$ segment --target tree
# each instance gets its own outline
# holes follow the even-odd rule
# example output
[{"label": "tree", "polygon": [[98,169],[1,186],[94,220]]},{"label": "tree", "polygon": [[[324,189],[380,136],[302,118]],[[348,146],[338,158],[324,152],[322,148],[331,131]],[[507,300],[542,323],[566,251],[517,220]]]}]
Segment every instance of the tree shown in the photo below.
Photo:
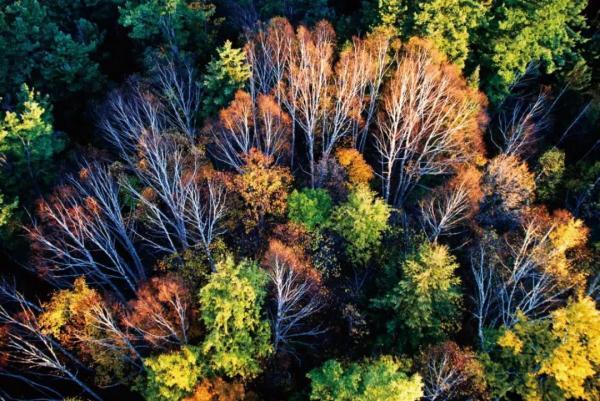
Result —
[{"label": "tree", "polygon": [[213,137],[215,148],[212,153],[216,159],[239,172],[243,169],[244,159],[253,148],[267,156],[273,158],[275,162],[280,163],[287,161],[290,149],[289,138],[291,128],[289,116],[283,112],[272,96],[259,94],[255,102],[249,93],[239,90],[230,105],[219,113],[220,117],[218,123],[209,123],[204,129]]},{"label": "tree", "polygon": [[157,51],[180,58],[192,56],[198,58],[201,62],[206,60],[209,53],[214,47],[214,29],[218,21],[214,19],[215,9],[214,5],[194,0],[126,0],[120,10],[119,23],[125,27],[130,29],[129,36],[143,44],[147,63],[151,60],[151,56]]},{"label": "tree", "polygon": [[300,191],[295,190],[288,196],[288,216],[290,221],[304,225],[308,231],[312,231],[326,224],[330,216],[332,208],[332,201],[330,196],[326,190],[322,189],[316,189],[304,188]]},{"label": "tree", "polygon": [[96,52],[101,42],[101,36],[96,26],[82,15],[77,18],[62,18],[65,12],[72,11],[74,7],[70,1],[56,13],[55,4],[31,0],[17,2],[4,0],[1,4],[0,19],[0,50],[3,55],[0,65],[0,92],[7,96],[6,100],[12,103],[12,95],[18,92],[22,84],[27,82],[43,92],[51,95],[53,101],[62,101],[71,99],[74,94],[89,94],[101,89],[104,79],[96,60]]},{"label": "tree", "polygon": [[271,312],[271,319],[274,339],[273,344],[276,352],[286,352],[294,355],[295,347],[299,345],[306,345],[311,346],[311,342],[325,331],[317,321],[316,316],[325,306],[320,274],[304,260],[295,255],[293,248],[287,247],[277,240],[272,240],[264,257],[262,265],[266,270],[270,280],[273,296],[273,306]]},{"label": "tree", "polygon": [[109,305],[96,290],[89,287],[84,278],[76,278],[72,289],[61,290],[54,293],[50,300],[42,305],[42,311],[38,318],[41,330],[44,334],[53,336],[67,349],[76,351],[82,359],[93,366],[96,372],[95,381],[100,385],[108,385],[116,381],[124,379],[127,374],[128,364],[137,364],[139,355],[120,329],[106,324],[111,321],[113,313]]},{"label": "tree", "polygon": [[383,232],[388,228],[388,219],[390,215],[390,207],[381,199],[377,198],[374,192],[364,185],[359,185],[350,193],[346,202],[334,208],[331,217],[331,229],[342,237],[347,243],[346,250],[351,261],[359,265],[365,265],[381,242]]},{"label": "tree", "polygon": [[481,98],[477,92],[468,87],[465,81],[455,69],[447,65],[443,57],[432,47],[431,43],[415,38],[408,43],[400,54],[392,77],[385,88],[380,112],[378,116],[375,147],[381,163],[382,192],[385,200],[396,206],[401,206],[409,193],[423,177],[447,175],[478,158],[483,150],[480,128]]},{"label": "tree", "polygon": [[502,325],[511,327],[523,316],[534,319],[546,317],[550,311],[565,301],[570,291],[583,291],[588,273],[578,268],[576,261],[578,248],[582,247],[587,240],[587,230],[581,221],[574,218],[567,212],[558,210],[551,216],[539,209],[530,212],[517,232],[509,232],[499,239],[494,233],[487,233],[471,251],[471,268],[474,280],[474,315],[478,323],[478,330],[481,344],[485,344],[485,327],[496,328]]},{"label": "tree", "polygon": [[26,85],[22,85],[18,98],[19,102],[14,112],[6,112],[0,121],[0,154],[4,159],[1,175],[2,179],[1,187],[4,193],[10,196],[15,196],[19,194],[28,195],[28,189],[32,186],[38,190],[40,185],[49,183],[52,177],[51,173],[42,174],[43,171],[53,171],[49,167],[54,162],[56,157],[65,147],[65,141],[53,130],[51,113],[47,100]]},{"label": "tree", "polygon": [[531,63],[542,63],[548,73],[574,65],[582,57],[577,52],[577,46],[583,42],[582,30],[586,27],[585,19],[582,13],[588,3],[584,0],[544,0],[535,4],[525,1],[504,0],[495,3],[489,13],[486,24],[482,26],[482,32],[474,43],[481,48],[477,62],[482,67],[481,71],[483,86],[492,103],[497,104],[502,101],[521,75],[525,74]]},{"label": "tree", "polygon": [[459,68],[463,68],[470,52],[473,31],[480,25],[485,13],[490,6],[490,1],[456,0],[427,0],[416,2],[415,12],[413,19],[412,34],[430,39],[440,51],[446,54],[449,60]]},{"label": "tree", "polygon": [[311,381],[311,390],[310,399],[324,401],[415,401],[423,397],[421,377],[417,374],[409,376],[406,367],[406,362],[387,356],[382,356],[372,361],[366,360],[360,363],[353,363],[346,366],[336,360],[328,360],[321,368],[313,369],[308,375]]},{"label": "tree", "polygon": [[598,344],[598,336],[600,325],[600,313],[596,307],[594,301],[588,298],[583,298],[578,300],[572,300],[564,307],[552,312],[551,319],[539,320],[529,320],[523,315],[515,325],[502,331],[496,342],[498,347],[491,353],[486,361],[486,365],[493,395],[501,399],[509,399],[509,393],[517,393],[525,400],[547,399],[554,401],[562,401],[570,399],[593,400],[598,388],[597,380],[600,369],[600,356]]},{"label": "tree", "polygon": [[241,174],[234,177],[234,186],[246,206],[245,211],[246,218],[244,223],[248,231],[257,228],[262,232],[269,217],[277,218],[285,215],[287,204],[288,191],[292,181],[292,176],[287,168],[274,165],[274,160],[253,148],[244,160],[245,164]]},{"label": "tree", "polygon": [[204,77],[202,86],[204,90],[203,97],[203,112],[205,116],[210,117],[217,115],[218,111],[227,106],[233,98],[236,91],[244,87],[251,75],[251,70],[243,50],[232,47],[231,41],[226,41],[222,47],[217,49],[218,57],[210,62],[207,67],[207,71]]},{"label": "tree", "polygon": [[[9,358],[4,361],[12,365],[17,371],[21,370],[23,375],[16,373],[12,375],[22,381],[29,387],[38,391],[42,394],[50,394],[62,398],[60,392],[47,385],[42,384],[45,378],[52,377],[57,380],[65,380],[74,384],[94,400],[100,401],[103,399],[78,375],[78,370],[84,367],[81,362],[50,335],[45,333],[37,316],[41,309],[39,305],[26,299],[23,295],[12,288],[9,293],[11,303],[15,308],[12,314],[8,311],[9,304],[0,304],[0,322],[3,332],[6,336],[2,341],[4,350],[2,358]],[[28,376],[34,378],[28,380]]]},{"label": "tree", "polygon": [[426,198],[419,202],[421,214],[421,223],[430,240],[435,243],[441,235],[449,236],[458,234],[462,225],[468,222],[475,214],[478,210],[479,204],[483,195],[480,188],[481,173],[477,169],[472,167],[462,171],[441,187],[436,189]]},{"label": "tree", "polygon": [[535,191],[535,182],[533,174],[529,170],[527,164],[514,156],[507,156],[502,154],[489,161],[483,176],[481,186],[484,196],[480,209],[479,221],[497,227],[513,226],[520,221],[523,213],[528,205],[533,202]]},{"label": "tree", "polygon": [[487,392],[484,368],[477,358],[476,354],[468,349],[462,349],[455,343],[450,340],[428,348],[422,355],[419,365],[424,384],[424,398],[429,401],[462,399],[462,397],[477,399],[487,399]]},{"label": "tree", "polygon": [[536,183],[537,199],[543,202],[555,199],[557,192],[565,171],[565,152],[556,148],[551,148],[542,154],[538,160],[538,165],[536,171]]},{"label": "tree", "polygon": [[236,265],[231,256],[217,264],[217,271],[211,275],[209,281],[200,291],[201,317],[207,331],[202,347],[202,352],[212,371],[224,374],[229,377],[239,377],[246,380],[255,377],[262,371],[260,363],[262,359],[270,355],[272,351],[269,322],[262,318],[262,308],[265,303],[267,275],[253,262],[245,260]]},{"label": "tree", "polygon": [[336,158],[338,162],[346,171],[348,182],[351,186],[360,185],[368,185],[374,177],[373,169],[365,160],[362,154],[354,148],[341,148],[336,151]]},{"label": "tree", "polygon": [[228,382],[218,377],[211,379],[204,379],[197,385],[193,394],[182,401],[242,401],[246,399],[247,394],[243,384],[238,382]]},{"label": "tree", "polygon": [[179,276],[173,274],[162,277],[153,277],[138,288],[135,300],[129,301],[128,311],[124,319],[125,325],[151,345],[157,348],[166,347],[173,345],[184,345],[188,343],[191,329],[190,324],[194,317],[193,303],[190,291]]},{"label": "tree", "polygon": [[147,358],[143,361],[146,371],[146,378],[135,387],[143,396],[145,400],[154,401],[178,401],[193,393],[196,385],[202,378],[207,371],[203,364],[202,354],[200,348],[187,345],[176,351]]},{"label": "tree", "polygon": [[11,222],[14,211],[18,205],[18,199],[15,199],[13,202],[9,203],[6,201],[4,195],[0,193],[0,229],[6,226]]},{"label": "tree", "polygon": [[444,245],[425,243],[419,247],[416,253],[408,257],[402,265],[401,279],[391,290],[382,296],[372,300],[372,306],[377,309],[383,310],[389,318],[386,325],[387,335],[386,343],[394,345],[403,350],[409,348],[415,349],[424,343],[435,343],[458,329],[461,310],[461,303],[460,278],[456,275],[456,271],[459,266],[455,258]]}]

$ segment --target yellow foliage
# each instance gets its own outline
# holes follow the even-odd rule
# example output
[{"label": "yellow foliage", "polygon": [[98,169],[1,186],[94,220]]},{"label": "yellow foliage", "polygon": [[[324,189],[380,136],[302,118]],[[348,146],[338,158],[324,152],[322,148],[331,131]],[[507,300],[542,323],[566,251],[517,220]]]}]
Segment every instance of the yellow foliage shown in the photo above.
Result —
[{"label": "yellow foliage", "polygon": [[341,148],[336,153],[336,157],[340,165],[345,169],[348,176],[349,183],[352,185],[367,184],[373,179],[374,175],[373,170],[369,164],[364,159],[361,153],[352,148]]},{"label": "yellow foliage", "polygon": [[552,333],[559,341],[559,345],[553,351],[551,356],[542,363],[540,374],[547,374],[553,377],[567,398],[594,400],[593,395],[588,392],[585,385],[586,381],[600,374],[600,311],[596,309],[594,301],[590,298],[584,298],[576,302],[572,302],[564,308],[555,311],[552,315]]},{"label": "yellow foliage", "polygon": [[509,330],[504,332],[502,336],[498,339],[497,343],[503,348],[510,349],[513,353],[517,354],[521,352],[523,348],[523,342],[517,337],[513,331]]},{"label": "yellow foliage", "polygon": [[556,277],[559,281],[569,285],[575,284],[576,287],[584,287],[586,276],[583,272],[574,271],[573,264],[569,258],[567,252],[582,246],[586,243],[588,236],[588,229],[581,220],[573,218],[568,212],[559,211],[554,214],[556,227],[549,235],[551,249],[548,254],[549,256],[548,264],[546,269]]}]

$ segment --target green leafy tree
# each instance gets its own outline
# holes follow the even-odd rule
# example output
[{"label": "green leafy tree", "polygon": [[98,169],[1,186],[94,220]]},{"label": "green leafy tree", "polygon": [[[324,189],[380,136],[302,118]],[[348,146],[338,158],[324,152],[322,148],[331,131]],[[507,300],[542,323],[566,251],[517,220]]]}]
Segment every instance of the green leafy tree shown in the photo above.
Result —
[{"label": "green leafy tree", "polygon": [[8,224],[11,220],[13,213],[16,208],[18,204],[18,199],[14,200],[14,201],[9,203],[4,200],[4,195],[0,193],[0,229]]},{"label": "green leafy tree", "polygon": [[227,40],[222,47],[218,49],[218,57],[210,62],[207,67],[207,71],[204,77],[203,84],[204,91],[203,98],[203,112],[206,117],[216,116],[219,110],[227,106],[234,97],[236,91],[245,85],[251,75],[250,66],[247,62],[243,49],[233,48],[231,42]]},{"label": "green leafy tree", "polygon": [[51,95],[53,101],[60,101],[68,98],[76,93],[93,93],[102,87],[103,77],[94,56],[101,41],[101,36],[95,25],[83,18],[67,21],[54,12],[54,2],[41,2],[37,0],[25,0],[21,1],[1,0],[0,5],[0,81],[0,91],[10,103],[9,96],[19,91],[20,86],[25,82],[31,83],[38,89]]},{"label": "green leafy tree", "polygon": [[558,188],[562,180],[565,170],[565,153],[557,148],[551,148],[540,156],[536,173],[536,183],[537,199],[543,202],[551,200],[555,197]]},{"label": "green leafy tree", "polygon": [[478,0],[426,0],[417,2],[412,31],[416,35],[428,38],[457,66],[462,69],[469,53],[472,32],[480,23],[490,2]]},{"label": "green leafy tree", "polygon": [[388,227],[388,221],[390,214],[390,207],[365,185],[357,185],[350,193],[347,201],[334,209],[331,216],[331,229],[342,237],[347,243],[346,249],[349,256],[358,264],[366,264],[381,242],[383,233]]},{"label": "green leafy tree", "polygon": [[541,62],[546,72],[551,73],[556,70],[567,68],[576,64],[583,58],[577,53],[577,48],[584,40],[581,32],[586,26],[585,17],[581,14],[587,5],[587,0],[543,0],[535,1],[513,0],[496,1],[487,18],[487,23],[482,26],[481,33],[475,42],[476,47],[481,48],[479,60],[474,64],[481,64],[481,77],[483,86],[492,102],[497,104],[508,94],[511,84],[525,72],[531,62]]},{"label": "green leafy tree", "polygon": [[456,330],[459,326],[461,303],[460,280],[455,271],[459,266],[455,258],[444,245],[425,243],[417,251],[403,262],[400,281],[388,292],[382,296],[371,301],[374,308],[385,311],[386,321],[386,334],[383,342],[392,345],[396,345],[403,350],[407,348],[415,349],[424,343],[434,343],[444,339],[448,334]]},{"label": "green leafy tree", "polygon": [[367,360],[361,363],[353,363],[346,366],[336,360],[328,360],[322,367],[312,370],[308,375],[311,381],[311,388],[310,399],[324,401],[418,401],[423,395],[421,377],[417,374],[409,376],[406,371],[406,363],[389,356],[382,356],[373,361]]},{"label": "green leafy tree", "polygon": [[403,17],[407,14],[408,6],[408,2],[405,0],[377,0],[377,10],[378,12],[376,25],[378,25],[390,28],[398,28]]},{"label": "green leafy tree", "polygon": [[56,157],[65,147],[65,141],[57,135],[52,126],[52,118],[47,101],[24,84],[18,97],[19,101],[14,112],[6,112],[0,122],[0,153],[4,160],[0,174],[1,180],[0,189],[5,195],[14,196],[21,194],[27,194],[30,189],[41,184],[47,184],[53,176],[53,170],[52,165]]},{"label": "green leafy tree", "polygon": [[550,319],[528,320],[525,316],[521,315],[517,324],[509,329],[504,329],[497,338],[495,347],[490,353],[483,356],[487,375],[493,396],[503,400],[514,399],[512,394],[518,394],[525,401],[546,400],[550,401],[583,400],[594,400],[600,389],[600,312],[591,298],[583,298],[553,312]]},{"label": "green leafy tree", "polygon": [[151,56],[157,51],[163,53],[169,51],[171,56],[182,56],[183,54],[197,58],[202,62],[206,61],[205,57],[214,47],[214,29],[220,21],[214,19],[215,8],[212,4],[196,0],[127,0],[120,10],[119,22],[125,27],[130,28],[130,37],[136,40],[145,47],[145,54],[147,63],[151,61]]},{"label": "green leafy tree", "polygon": [[197,384],[206,372],[203,366],[202,354],[199,347],[189,346],[184,346],[178,351],[162,354],[144,359],[144,364],[146,372],[146,377],[138,383],[134,388],[142,394],[145,400],[152,401],[179,401],[193,392]]},{"label": "green leafy tree", "polygon": [[332,205],[332,201],[331,197],[327,191],[323,189],[317,189],[305,188],[300,191],[295,190],[288,196],[288,215],[290,220],[295,223],[303,224],[308,230],[313,231],[317,228],[324,225],[327,221],[331,213]]},{"label": "green leafy tree", "polygon": [[328,5],[328,0],[289,0],[285,1],[277,0],[265,0],[260,2],[260,14],[264,21],[273,17],[284,16],[293,22],[301,22],[307,25],[312,25],[323,19],[330,19],[335,16],[333,8]]},{"label": "green leafy tree", "polygon": [[266,294],[267,274],[254,262],[245,260],[236,265],[231,256],[217,264],[217,271],[211,275],[208,283],[200,290],[201,317],[207,331],[202,350],[212,370],[230,377],[253,378],[261,372],[261,360],[272,353],[272,346],[270,342],[270,327],[268,321],[261,316]]}]

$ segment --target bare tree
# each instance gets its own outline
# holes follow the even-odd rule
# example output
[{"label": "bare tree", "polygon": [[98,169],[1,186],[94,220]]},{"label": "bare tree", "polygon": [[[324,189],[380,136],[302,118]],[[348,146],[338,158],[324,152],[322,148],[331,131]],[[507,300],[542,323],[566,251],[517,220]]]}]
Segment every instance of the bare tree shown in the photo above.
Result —
[{"label": "bare tree", "polygon": [[[96,400],[102,401],[101,397],[79,377],[78,368],[83,368],[82,364],[72,355],[58,344],[52,337],[44,333],[36,317],[36,311],[21,294],[15,293],[13,297],[17,311],[11,314],[5,305],[0,304],[0,323],[6,328],[3,342],[8,351],[7,355],[8,361],[12,366],[19,367],[23,370],[24,375],[13,375],[43,393],[48,392],[55,394],[59,392],[41,383],[40,377],[53,377],[57,379],[67,380],[73,383],[83,390],[87,395]],[[29,380],[26,376],[38,377],[38,380]]]},{"label": "bare tree", "polygon": [[552,241],[552,235],[557,228],[556,224],[546,225],[535,219],[531,219],[524,223],[519,234],[508,234],[501,238],[486,237],[471,251],[471,269],[475,283],[473,300],[475,309],[473,314],[477,321],[479,339],[484,344],[484,327],[512,326],[517,322],[519,313],[532,318],[544,317],[554,308],[564,302],[567,295],[577,284],[577,280],[562,280],[551,268],[553,260],[565,249],[558,249]]},{"label": "bare tree", "polygon": [[371,126],[375,119],[385,76],[391,65],[389,54],[392,35],[389,31],[377,29],[368,35],[361,44],[355,44],[359,49],[362,58],[367,58],[362,61],[367,66],[365,76],[366,81],[364,86],[360,87],[360,98],[365,99],[362,103],[362,107],[363,123],[361,127],[357,120],[354,125],[353,136],[353,144],[359,151],[364,152],[366,141]]},{"label": "bare tree", "polygon": [[36,266],[42,277],[60,287],[66,286],[76,277],[85,275],[91,282],[111,290],[122,299],[126,298],[116,282],[124,282],[133,292],[137,287],[137,272],[122,256],[114,235],[113,226],[103,215],[101,209],[93,198],[84,198],[71,187],[62,187],[48,200],[41,200],[39,207],[39,221],[34,220],[31,227],[25,227],[33,244]]},{"label": "bare tree", "polygon": [[[501,143],[493,143],[502,153],[519,157],[524,157],[539,138],[538,137],[539,131],[543,129],[546,123],[544,118],[546,115],[547,93],[541,92],[532,103],[528,104],[520,100],[516,101],[509,111],[504,110],[500,112],[499,116],[498,129]],[[493,135],[491,140],[494,141]]]},{"label": "bare tree", "polygon": [[381,166],[382,190],[385,199],[396,206],[400,206],[412,188],[425,176],[445,175],[470,159],[478,152],[481,138],[478,125],[479,105],[476,95],[467,86],[459,74],[435,62],[433,50],[429,49],[426,43],[411,43],[402,53],[395,71],[387,86],[378,118],[378,131],[375,137],[375,149],[379,153]]},{"label": "bare tree", "polygon": [[133,216],[124,216],[119,192],[121,188],[110,172],[108,167],[96,162],[91,162],[84,161],[81,166],[80,174],[78,178],[72,177],[69,180],[72,186],[77,189],[81,197],[87,200],[90,206],[94,206],[97,213],[101,218],[109,226],[111,231],[128,255],[135,267],[135,281],[146,280],[146,273],[136,247],[133,240],[134,232],[134,221]]},{"label": "bare tree", "polygon": [[125,183],[125,187],[139,203],[144,215],[145,226],[150,231],[141,235],[144,241],[156,251],[170,253],[179,252],[200,244],[210,257],[210,245],[216,236],[222,233],[222,228],[219,224],[225,213],[225,189],[223,185],[204,176],[201,170],[201,161],[200,156],[187,140],[181,137],[148,133],[141,138],[138,149],[140,157],[139,167],[134,172],[142,184],[144,189],[137,188],[129,182]]},{"label": "bare tree", "polygon": [[124,316],[124,322],[127,327],[154,347],[160,347],[187,344],[189,337],[189,332],[192,309],[192,297],[189,290],[180,278],[173,275],[162,277],[154,277],[140,287],[135,299],[129,302],[128,312]]},{"label": "bare tree", "polygon": [[442,235],[457,235],[460,231],[460,226],[473,216],[476,209],[480,197],[478,192],[473,188],[479,186],[479,174],[470,174],[467,172],[462,177],[459,175],[441,188],[433,191],[431,195],[420,202],[421,223],[430,240],[435,242]]},{"label": "bare tree", "polygon": [[131,163],[131,158],[135,151],[140,138],[145,133],[150,132],[155,134],[165,131],[167,125],[164,117],[163,106],[159,100],[148,89],[140,80],[131,79],[124,88],[113,91],[109,94],[99,119],[99,128],[108,142],[115,147],[123,159]]},{"label": "bare tree", "polygon": [[255,99],[246,92],[238,91],[232,103],[225,109],[221,111],[219,123],[209,123],[205,130],[212,136],[215,147],[213,155],[216,159],[242,173],[244,156],[248,154],[253,147],[277,162],[286,159],[289,149],[289,138],[291,126],[290,118],[279,106],[272,96],[258,94]]},{"label": "bare tree", "polygon": [[156,88],[154,91],[156,96],[160,101],[162,105],[161,110],[164,114],[169,126],[175,128],[181,133],[191,138],[197,137],[197,117],[199,112],[200,102],[200,89],[194,69],[189,62],[184,61],[177,63],[172,60],[158,60],[156,64],[155,73]]},{"label": "bare tree", "polygon": [[467,349],[461,349],[455,342],[448,341],[429,347],[424,356],[421,369],[424,381],[423,391],[425,400],[430,401],[465,399],[478,399],[486,391],[483,376],[484,372],[474,353]]},{"label": "bare tree", "polygon": [[318,286],[314,279],[297,271],[276,254],[267,270],[273,286],[274,298],[274,310],[272,314],[272,324],[274,336],[274,345],[276,350],[293,353],[295,345],[305,344],[308,340],[326,332],[321,326],[312,321],[314,317],[324,306],[323,300],[320,296]]},{"label": "bare tree", "polygon": [[297,37],[297,48],[290,66],[288,87],[293,120],[301,128],[304,134],[307,155],[312,188],[315,184],[315,147],[321,125],[324,121],[325,105],[329,103],[331,96],[329,86],[333,69],[333,55],[335,35],[331,26],[327,23],[321,22],[311,31],[302,26],[298,28]]}]

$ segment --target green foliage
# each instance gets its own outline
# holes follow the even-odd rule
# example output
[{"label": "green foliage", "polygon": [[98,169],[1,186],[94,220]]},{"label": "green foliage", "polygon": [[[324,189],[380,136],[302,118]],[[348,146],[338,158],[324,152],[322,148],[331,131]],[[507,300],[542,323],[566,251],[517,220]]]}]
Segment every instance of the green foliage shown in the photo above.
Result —
[{"label": "green foliage", "polygon": [[125,27],[130,28],[130,37],[140,42],[146,49],[146,55],[147,63],[151,60],[150,56],[156,51],[163,52],[169,52],[176,56],[184,53],[204,61],[206,56],[214,47],[214,27],[219,22],[214,20],[215,8],[212,4],[196,0],[127,0],[120,10],[119,22]]},{"label": "green foliage", "polygon": [[470,38],[472,30],[478,27],[490,3],[479,0],[426,0],[417,2],[417,8],[415,13],[412,31],[415,35],[428,38],[457,66],[462,69],[469,53]]},{"label": "green foliage", "polygon": [[230,377],[253,378],[261,372],[260,360],[271,354],[272,348],[270,341],[270,327],[267,321],[262,318],[261,310],[265,301],[267,277],[266,273],[254,262],[245,260],[236,265],[231,256],[217,264],[217,271],[211,275],[208,283],[200,290],[201,317],[207,331],[202,350],[212,370]]},{"label": "green foliage", "polygon": [[398,345],[400,349],[410,348],[414,349],[426,342],[434,343],[444,339],[448,334],[454,332],[459,326],[461,300],[460,281],[455,272],[459,266],[455,258],[444,245],[432,244],[425,242],[416,253],[408,257],[402,264],[401,280],[389,292],[378,298],[371,300],[374,308],[385,311],[387,333],[383,342],[392,345]]},{"label": "green foliage", "polygon": [[250,65],[248,64],[243,49],[233,48],[231,43],[228,39],[222,47],[218,49],[218,57],[210,62],[207,67],[207,71],[204,77],[203,84],[203,112],[206,117],[216,116],[219,110],[227,106],[234,97],[235,92],[243,87],[251,76]]},{"label": "green foliage", "polygon": [[378,0],[377,10],[378,12],[377,21],[377,25],[379,25],[390,28],[399,28],[400,18],[404,16],[408,10],[407,1],[405,0]]},{"label": "green foliage", "polygon": [[18,199],[16,199],[12,202],[6,202],[2,193],[0,193],[0,229],[8,224],[10,221],[14,211],[17,207],[18,203]]},{"label": "green foliage", "polygon": [[519,321],[512,328],[502,331],[496,341],[497,346],[490,354],[483,357],[489,384],[492,390],[492,395],[505,400],[513,399],[512,394],[518,394],[526,401],[546,400],[551,401],[565,401],[570,399],[593,400],[598,390],[598,380],[600,373],[600,313],[591,298],[583,298],[553,312],[550,319],[529,320],[523,315],[519,316]]},{"label": "green foliage", "polygon": [[547,201],[553,199],[556,195],[557,190],[562,180],[565,169],[565,154],[563,151],[556,148],[551,148],[539,157],[536,174],[536,183],[537,199],[540,201]]},{"label": "green foliage", "polygon": [[284,16],[292,21],[301,22],[309,26],[314,24],[323,19],[334,17],[334,11],[328,4],[329,0],[288,0],[284,2],[280,0],[266,0],[261,2],[259,12],[265,21],[273,17]]},{"label": "green foliage", "polygon": [[417,401],[423,396],[421,378],[417,373],[409,377],[406,371],[405,364],[389,356],[381,356],[377,360],[351,364],[346,366],[335,360],[329,360],[320,368],[312,370],[308,375],[311,381],[311,390],[310,399],[324,401]]},{"label": "green foliage", "polygon": [[11,196],[25,193],[38,184],[47,184],[53,176],[52,164],[57,154],[64,150],[65,142],[54,131],[52,125],[52,118],[46,100],[23,84],[19,97],[19,103],[14,112],[6,112],[0,123],[0,153],[4,158],[4,164],[0,176],[0,191]]},{"label": "green foliage", "polygon": [[511,84],[524,73],[531,62],[541,62],[546,72],[550,73],[577,64],[582,58],[577,52],[577,46],[584,42],[581,32],[586,26],[585,19],[581,14],[587,4],[587,0],[541,0],[537,1],[503,0],[494,3],[493,9],[487,17],[488,22],[482,28],[482,34],[474,44],[482,49],[481,58],[478,62],[482,68],[482,82],[488,96],[496,105],[508,94]]},{"label": "green foliage", "polygon": [[205,372],[203,367],[201,351],[199,347],[189,346],[184,346],[180,350],[175,352],[162,354],[144,359],[144,364],[146,371],[146,378],[135,386],[135,389],[141,393],[146,401],[179,401],[186,396],[192,393],[196,385],[203,376]]},{"label": "green foliage", "polygon": [[0,67],[0,93],[7,95],[16,93],[24,82],[32,83],[36,88],[52,96],[53,101],[63,100],[75,93],[93,93],[102,87],[103,77],[93,56],[99,46],[101,39],[96,27],[86,19],[81,18],[68,21],[61,18],[54,10],[54,4],[47,4],[38,0],[9,1],[1,0],[0,5]]},{"label": "green foliage", "polygon": [[347,202],[333,209],[330,227],[347,242],[346,251],[354,263],[365,265],[381,243],[383,233],[388,227],[388,221],[390,214],[390,207],[365,185],[358,185],[350,192]]},{"label": "green foliage", "polygon": [[317,228],[325,224],[331,213],[332,205],[332,201],[331,197],[327,191],[323,189],[316,189],[304,188],[300,191],[295,190],[288,196],[288,215],[290,220],[295,223],[303,224],[309,231],[313,231]]}]

